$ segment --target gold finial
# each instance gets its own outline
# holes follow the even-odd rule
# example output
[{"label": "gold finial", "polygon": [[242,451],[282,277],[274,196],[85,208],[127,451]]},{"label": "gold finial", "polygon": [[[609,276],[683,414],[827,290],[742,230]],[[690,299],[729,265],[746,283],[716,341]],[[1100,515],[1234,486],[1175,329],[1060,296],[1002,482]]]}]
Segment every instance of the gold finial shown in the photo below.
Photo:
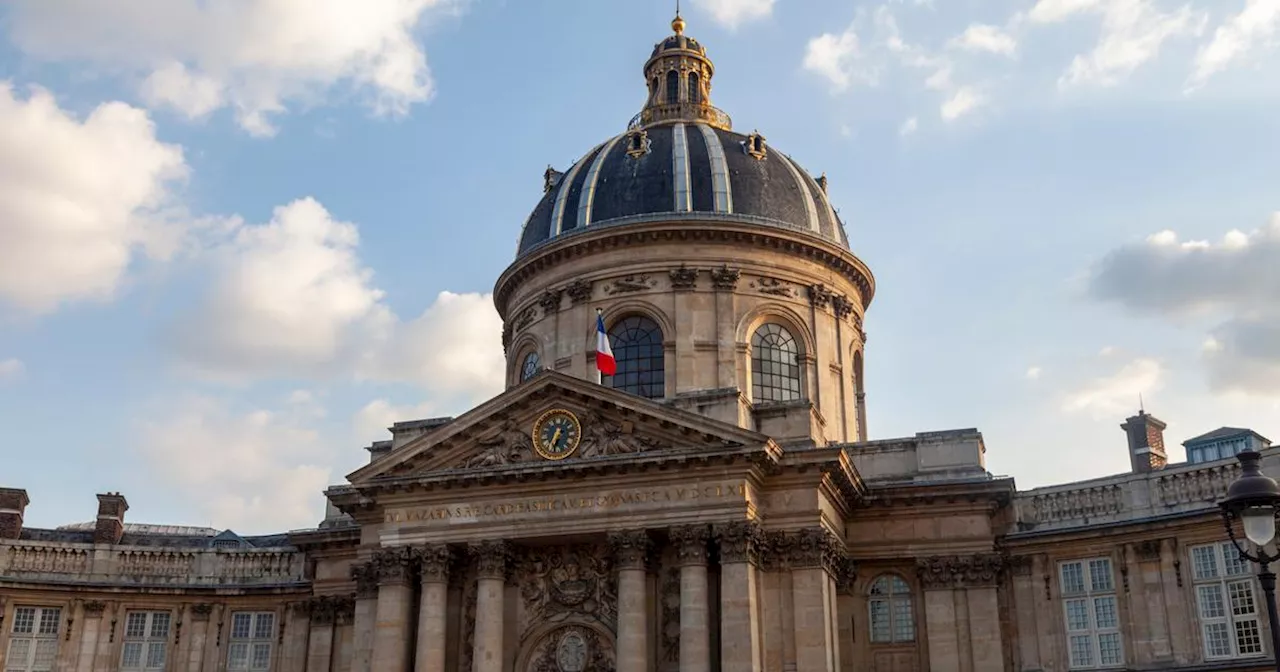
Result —
[{"label": "gold finial", "polygon": [[675,17],[672,21],[671,26],[676,36],[682,35],[685,27],[685,22],[680,14],[679,1],[677,0],[676,7],[676,13]]}]

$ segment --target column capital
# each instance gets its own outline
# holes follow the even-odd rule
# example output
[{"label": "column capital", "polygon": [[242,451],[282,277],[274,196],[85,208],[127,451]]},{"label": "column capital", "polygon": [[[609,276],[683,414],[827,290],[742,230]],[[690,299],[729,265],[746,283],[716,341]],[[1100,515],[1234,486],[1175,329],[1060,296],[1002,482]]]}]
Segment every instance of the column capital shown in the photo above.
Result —
[{"label": "column capital", "polygon": [[379,550],[373,557],[372,561],[377,577],[377,585],[388,585],[405,584],[409,582],[412,574],[413,558],[410,547],[387,547]]},{"label": "column capital", "polygon": [[765,539],[764,533],[758,522],[751,520],[716,524],[713,528],[713,534],[718,544],[721,564],[732,563],[744,563],[759,564]]},{"label": "column capital", "polygon": [[473,542],[469,545],[469,552],[475,559],[479,578],[488,578],[505,579],[512,557],[512,550],[510,544],[505,540]]},{"label": "column capital", "polygon": [[620,569],[645,569],[652,545],[652,541],[647,530],[640,529],[608,533],[608,542],[614,554],[616,566]]},{"label": "column capital", "polygon": [[192,619],[196,621],[207,621],[209,620],[213,610],[213,605],[208,603],[196,603],[191,606]]},{"label": "column capital", "polygon": [[671,528],[669,532],[670,540],[677,549],[678,565],[705,565],[708,559],[707,544],[709,537],[709,531],[707,525],[688,525]]},{"label": "column capital", "polygon": [[445,544],[429,544],[424,546],[413,548],[413,555],[420,569],[420,578],[422,583],[447,583],[454,558],[452,550]]},{"label": "column capital", "polygon": [[996,586],[1006,567],[1006,558],[998,554],[972,554],[974,555],[938,556],[917,559],[917,572],[924,589],[942,589]]},{"label": "column capital", "polygon": [[766,567],[770,569],[796,569],[821,568],[838,578],[841,573],[848,554],[844,543],[834,533],[823,527],[815,527],[788,531],[773,531],[766,533],[763,557]]},{"label": "column capital", "polygon": [[354,602],[352,596],[334,595],[332,596],[317,596],[305,601],[306,610],[311,620],[312,625],[332,625],[343,616],[354,610]]},{"label": "column capital", "polygon": [[350,571],[351,577],[355,583],[355,599],[368,599],[377,598],[378,574],[372,562],[360,562],[352,565]]},{"label": "column capital", "polygon": [[104,601],[96,600],[90,600],[83,603],[84,613],[87,618],[101,617],[106,607],[106,603]]}]

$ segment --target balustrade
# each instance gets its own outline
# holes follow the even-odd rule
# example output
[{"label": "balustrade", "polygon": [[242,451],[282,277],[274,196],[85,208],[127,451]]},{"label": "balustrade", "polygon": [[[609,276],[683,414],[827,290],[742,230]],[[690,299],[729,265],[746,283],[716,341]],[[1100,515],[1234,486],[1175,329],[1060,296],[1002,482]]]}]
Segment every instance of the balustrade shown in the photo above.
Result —
[{"label": "balustrade", "polygon": [[90,544],[30,541],[14,541],[0,544],[0,577],[38,578],[43,581],[93,581],[110,580],[114,577],[126,577],[136,583],[228,585],[263,583],[285,583],[303,580],[300,553],[282,549],[221,550],[198,548],[177,548],[117,547],[106,549]]}]

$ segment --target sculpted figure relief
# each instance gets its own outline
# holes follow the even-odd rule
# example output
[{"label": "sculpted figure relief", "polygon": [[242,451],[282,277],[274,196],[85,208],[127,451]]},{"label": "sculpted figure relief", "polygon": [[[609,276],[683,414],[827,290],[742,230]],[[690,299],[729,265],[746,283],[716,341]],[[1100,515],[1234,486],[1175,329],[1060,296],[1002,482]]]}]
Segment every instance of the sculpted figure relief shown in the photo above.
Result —
[{"label": "sculpted figure relief", "polygon": [[661,447],[660,443],[652,439],[632,433],[620,423],[608,420],[593,412],[585,415],[582,420],[583,434],[579,455],[584,458],[641,452]]},{"label": "sculpted figure relief", "polygon": [[533,453],[531,437],[525,428],[518,425],[514,420],[509,419],[494,433],[476,441],[485,449],[462,464],[460,468],[474,468],[498,466],[527,461],[531,458]]}]

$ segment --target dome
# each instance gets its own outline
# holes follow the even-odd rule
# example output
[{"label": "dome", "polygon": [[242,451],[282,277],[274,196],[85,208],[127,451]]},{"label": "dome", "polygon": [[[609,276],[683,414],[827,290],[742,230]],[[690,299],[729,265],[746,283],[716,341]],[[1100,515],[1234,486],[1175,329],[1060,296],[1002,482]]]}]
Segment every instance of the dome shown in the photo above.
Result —
[{"label": "dome", "polygon": [[848,250],[845,230],[827,198],[825,177],[815,179],[788,156],[768,144],[760,133],[745,135],[733,131],[731,117],[711,104],[710,96],[714,67],[701,44],[684,33],[685,21],[677,15],[671,26],[674,34],[657,43],[643,70],[649,94],[643,109],[631,121],[626,132],[602,142],[564,172],[548,167],[544,175],[544,196],[527,219],[519,241],[517,257],[563,237],[595,228],[656,221],[723,221],[803,232]]},{"label": "dome", "polygon": [[564,173],[549,169],[546,175],[546,192],[527,220],[519,242],[518,257],[555,239],[591,228],[661,220],[730,221],[804,232],[848,249],[847,236],[820,183],[786,155],[769,145],[760,134],[744,135],[703,122],[654,124],[611,138],[590,151]]}]

